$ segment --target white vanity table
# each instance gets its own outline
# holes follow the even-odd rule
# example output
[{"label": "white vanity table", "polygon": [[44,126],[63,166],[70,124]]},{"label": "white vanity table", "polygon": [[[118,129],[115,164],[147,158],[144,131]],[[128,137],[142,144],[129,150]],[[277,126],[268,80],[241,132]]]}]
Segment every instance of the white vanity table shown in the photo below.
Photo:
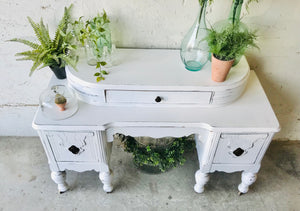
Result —
[{"label": "white vanity table", "polygon": [[66,83],[75,90],[79,98],[79,110],[71,117],[59,121],[46,118],[39,107],[33,122],[33,126],[38,132],[46,152],[51,170],[51,177],[58,185],[59,192],[63,192],[68,189],[65,179],[65,170],[85,171],[92,170],[100,172],[99,177],[103,184],[104,191],[109,192],[113,190],[110,166],[109,162],[113,138],[113,134],[118,133],[133,136],[147,136],[158,138],[169,136],[179,137],[194,134],[196,143],[199,162],[199,169],[195,175],[196,183],[193,189],[199,193],[203,192],[204,186],[208,180],[208,174],[217,171],[233,172],[242,171],[242,181],[238,188],[241,193],[246,193],[249,186],[256,180],[256,174],[259,170],[261,161],[275,133],[279,131],[280,126],[264,92],[254,72],[250,70],[244,57],[236,67],[233,67],[226,81],[222,83],[213,82],[210,78],[210,62],[200,72],[192,72],[185,70],[177,50],[154,50],[120,49],[115,56],[120,63],[110,68],[105,80],[98,83],[93,75],[96,71],[94,67],[90,67],[83,62],[79,63],[77,72],[71,69],[67,69],[67,80],[60,81],[53,78],[50,85]]}]

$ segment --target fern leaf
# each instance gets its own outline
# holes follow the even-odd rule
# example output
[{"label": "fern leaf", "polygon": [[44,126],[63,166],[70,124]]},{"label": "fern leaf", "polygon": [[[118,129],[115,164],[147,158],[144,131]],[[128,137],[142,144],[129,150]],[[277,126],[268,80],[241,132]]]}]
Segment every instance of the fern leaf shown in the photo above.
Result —
[{"label": "fern leaf", "polygon": [[38,67],[39,66],[42,64],[42,61],[38,60],[36,60],[31,68],[29,76],[31,76],[33,73]]},{"label": "fern leaf", "polygon": [[18,42],[24,44],[34,49],[38,49],[40,45],[37,44],[33,42],[23,39],[13,38],[15,39],[12,39],[7,41]]},{"label": "fern leaf", "polygon": [[42,19],[40,21],[40,32],[44,41],[46,46],[49,47],[51,46],[51,39],[49,33],[48,27],[45,26]]},{"label": "fern leaf", "polygon": [[30,17],[27,17],[33,29],[36,36],[43,47],[45,48],[47,47],[47,43],[44,42],[43,34],[41,32],[39,24],[35,23]]},{"label": "fern leaf", "polygon": [[16,59],[16,61],[23,61],[28,60],[35,61],[35,59],[29,56],[27,56],[25,57]]},{"label": "fern leaf", "polygon": [[62,55],[59,57],[74,69],[77,71],[77,70],[76,66],[78,61],[78,57],[77,57],[74,59],[71,58],[66,55]]},{"label": "fern leaf", "polygon": [[14,56],[34,56],[39,55],[40,52],[37,50],[33,50],[31,51],[26,51],[14,54],[16,55]]},{"label": "fern leaf", "polygon": [[60,31],[58,28],[55,33],[55,37],[52,43],[52,48],[57,49],[58,47],[59,45],[60,47],[61,36]]}]

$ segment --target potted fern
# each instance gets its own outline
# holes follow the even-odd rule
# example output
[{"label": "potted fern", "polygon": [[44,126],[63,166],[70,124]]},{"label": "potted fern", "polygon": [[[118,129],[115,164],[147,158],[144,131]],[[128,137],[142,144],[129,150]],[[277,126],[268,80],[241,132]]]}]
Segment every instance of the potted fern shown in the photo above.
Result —
[{"label": "potted fern", "polygon": [[245,50],[250,47],[256,47],[258,48],[255,42],[257,35],[253,32],[246,30],[240,32],[238,25],[231,24],[231,25],[226,26],[223,30],[219,32],[214,29],[208,29],[208,34],[206,38],[208,43],[209,49],[212,54],[212,80],[217,82],[221,82],[225,81],[227,75],[234,61],[234,59],[244,54]]},{"label": "potted fern", "polygon": [[[244,0],[233,0],[231,11],[228,20],[218,22],[215,26],[208,30],[208,36],[204,39],[208,42],[209,50],[212,54],[212,80],[217,82],[221,82],[225,81],[228,73],[235,61],[238,62],[241,57],[245,52],[247,48],[252,47],[258,48],[255,42],[257,37],[256,33],[249,30],[245,24],[240,21],[240,16],[241,10]],[[247,0],[246,8],[250,2],[259,0]]]},{"label": "potted fern", "polygon": [[78,59],[78,57],[71,51],[75,50],[76,46],[72,45],[73,36],[71,32],[67,29],[70,22],[70,12],[72,5],[68,8],[65,7],[63,16],[56,30],[54,39],[52,40],[50,37],[48,28],[41,19],[40,23],[36,23],[28,16],[28,20],[32,27],[39,42],[39,44],[28,40],[16,38],[10,40],[10,41],[22,43],[32,48],[32,50],[19,53],[16,54],[16,56],[22,56],[22,58],[16,60],[31,60],[34,62],[31,68],[30,73],[30,77],[37,68],[40,69],[48,65],[58,79],[66,79],[65,65],[71,65],[75,70]]}]

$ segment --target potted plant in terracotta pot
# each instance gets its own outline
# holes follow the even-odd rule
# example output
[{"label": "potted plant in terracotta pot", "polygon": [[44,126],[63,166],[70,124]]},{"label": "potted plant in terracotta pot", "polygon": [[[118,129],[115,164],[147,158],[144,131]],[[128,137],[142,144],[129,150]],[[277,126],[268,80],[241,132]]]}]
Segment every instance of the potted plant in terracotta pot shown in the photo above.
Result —
[{"label": "potted plant in terracotta pot", "polygon": [[213,28],[208,30],[208,34],[206,38],[208,43],[209,49],[212,54],[212,80],[217,82],[221,82],[225,81],[227,75],[232,66],[234,59],[244,54],[245,50],[250,47],[254,47],[258,48],[255,42],[257,37],[256,33],[248,30],[249,29],[240,30],[238,23],[236,24],[229,24],[221,29],[223,30],[218,31]]},{"label": "potted plant in terracotta pot", "polygon": [[30,76],[38,67],[42,68],[48,66],[54,73],[58,79],[66,79],[65,65],[69,65],[76,69],[76,64],[79,58],[72,51],[77,47],[72,44],[73,37],[72,33],[68,30],[68,26],[70,22],[70,12],[72,5],[68,8],[65,8],[63,16],[56,30],[54,39],[52,40],[49,34],[49,30],[47,26],[45,26],[43,20],[41,19],[40,23],[35,23],[29,16],[28,19],[34,31],[39,43],[36,43],[28,40],[15,38],[9,41],[19,42],[24,44],[32,48],[32,50],[19,53],[16,54],[16,56],[22,56],[22,58],[16,60],[31,60],[34,62],[31,68],[30,72]]},{"label": "potted plant in terracotta pot", "polygon": [[60,94],[56,94],[55,97],[55,103],[58,107],[60,111],[62,111],[66,110],[65,105],[66,107],[67,100],[64,96]]}]

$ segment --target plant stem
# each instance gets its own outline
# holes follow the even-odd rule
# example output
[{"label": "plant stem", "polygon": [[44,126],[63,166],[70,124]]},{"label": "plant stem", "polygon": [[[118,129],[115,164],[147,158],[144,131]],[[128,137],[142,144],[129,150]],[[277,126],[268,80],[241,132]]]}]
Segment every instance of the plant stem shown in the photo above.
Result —
[{"label": "plant stem", "polygon": [[241,10],[243,4],[243,0],[234,0],[234,1],[232,5],[231,11],[229,16],[229,20],[232,21],[232,24],[236,24],[234,23],[239,22]]},{"label": "plant stem", "polygon": [[[204,19],[203,22],[204,20],[204,24],[205,24],[205,20],[204,18],[205,18],[203,14],[204,13],[206,8],[207,0],[204,0],[201,5],[201,2],[200,5],[200,13],[197,20],[198,25],[200,25],[201,21],[201,19]],[[200,29],[200,27],[197,27],[196,37],[197,37]]]}]

